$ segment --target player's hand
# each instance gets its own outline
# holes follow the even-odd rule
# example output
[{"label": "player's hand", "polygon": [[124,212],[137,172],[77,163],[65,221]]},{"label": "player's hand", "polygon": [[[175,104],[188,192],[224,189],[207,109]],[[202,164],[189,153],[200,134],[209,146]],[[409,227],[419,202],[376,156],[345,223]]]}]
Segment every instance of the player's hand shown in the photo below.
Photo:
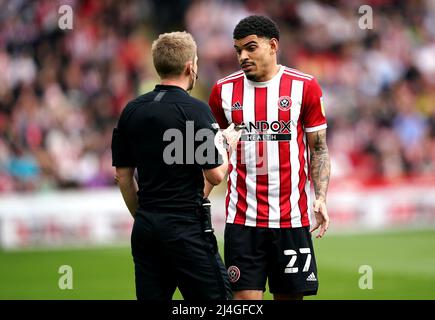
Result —
[{"label": "player's hand", "polygon": [[330,220],[328,215],[325,201],[321,199],[316,199],[313,205],[316,222],[315,224],[310,231],[310,232],[314,232],[316,230],[320,227],[319,231],[316,237],[317,238],[322,238],[328,229]]},{"label": "player's hand", "polygon": [[228,128],[222,131],[223,136],[225,137],[226,141],[230,148],[229,152],[231,153],[232,150],[236,150],[237,144],[241,136],[241,130],[235,130],[235,126],[234,123],[231,123],[228,127]]},{"label": "player's hand", "polygon": [[221,155],[226,154],[226,150],[224,144],[224,137],[221,131],[218,131],[215,136],[214,141],[216,147],[218,151]]}]

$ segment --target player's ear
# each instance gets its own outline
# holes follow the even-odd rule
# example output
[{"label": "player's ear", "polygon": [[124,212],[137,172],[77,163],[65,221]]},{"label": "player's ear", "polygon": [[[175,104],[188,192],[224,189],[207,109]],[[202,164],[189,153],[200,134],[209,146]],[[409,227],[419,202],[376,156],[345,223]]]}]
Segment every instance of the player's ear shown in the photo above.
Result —
[{"label": "player's ear", "polygon": [[271,55],[276,54],[278,50],[279,44],[277,39],[275,38],[271,38],[269,41],[270,47],[270,51]]}]

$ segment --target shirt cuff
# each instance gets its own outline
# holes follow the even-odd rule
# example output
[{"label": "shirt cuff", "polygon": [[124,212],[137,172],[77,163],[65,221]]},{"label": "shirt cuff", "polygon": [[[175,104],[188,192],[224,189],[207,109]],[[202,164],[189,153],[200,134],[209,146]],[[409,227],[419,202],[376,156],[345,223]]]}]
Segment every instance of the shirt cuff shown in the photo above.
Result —
[{"label": "shirt cuff", "polygon": [[327,124],[326,123],[318,126],[313,127],[309,127],[305,128],[305,132],[314,132],[322,130],[327,128]]}]

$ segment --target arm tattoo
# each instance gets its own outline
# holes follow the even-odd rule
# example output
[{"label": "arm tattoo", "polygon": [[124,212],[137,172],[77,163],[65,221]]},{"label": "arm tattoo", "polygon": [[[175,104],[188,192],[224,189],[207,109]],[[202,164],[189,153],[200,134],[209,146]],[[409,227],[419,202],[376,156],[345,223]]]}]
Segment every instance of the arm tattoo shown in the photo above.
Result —
[{"label": "arm tattoo", "polygon": [[330,177],[330,159],[328,149],[326,142],[326,130],[321,132],[316,132],[316,134],[313,147],[312,146],[310,157],[310,163],[311,177],[313,182],[315,193],[316,199],[322,198],[326,200],[326,196]]}]

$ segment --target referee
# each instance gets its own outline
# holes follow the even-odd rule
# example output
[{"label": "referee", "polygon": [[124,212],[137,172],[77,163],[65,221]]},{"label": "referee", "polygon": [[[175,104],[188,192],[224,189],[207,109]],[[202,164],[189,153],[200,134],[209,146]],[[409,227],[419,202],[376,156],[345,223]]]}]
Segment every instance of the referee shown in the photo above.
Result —
[{"label": "referee", "polygon": [[[192,97],[187,93],[194,87],[197,77],[197,46],[191,35],[185,32],[174,32],[160,35],[152,44],[153,63],[162,82],[152,91],[129,102],[122,113],[112,138],[112,152],[113,164],[116,168],[116,179],[124,200],[134,219],[131,241],[135,272],[136,295],[139,300],[171,300],[177,286],[186,300],[224,300],[232,298],[227,273],[217,249],[216,239],[212,231],[207,200],[203,200],[204,178],[213,185],[219,184],[227,173],[228,159],[222,144],[223,139],[208,105]],[[138,183],[133,175],[137,167]]]}]

